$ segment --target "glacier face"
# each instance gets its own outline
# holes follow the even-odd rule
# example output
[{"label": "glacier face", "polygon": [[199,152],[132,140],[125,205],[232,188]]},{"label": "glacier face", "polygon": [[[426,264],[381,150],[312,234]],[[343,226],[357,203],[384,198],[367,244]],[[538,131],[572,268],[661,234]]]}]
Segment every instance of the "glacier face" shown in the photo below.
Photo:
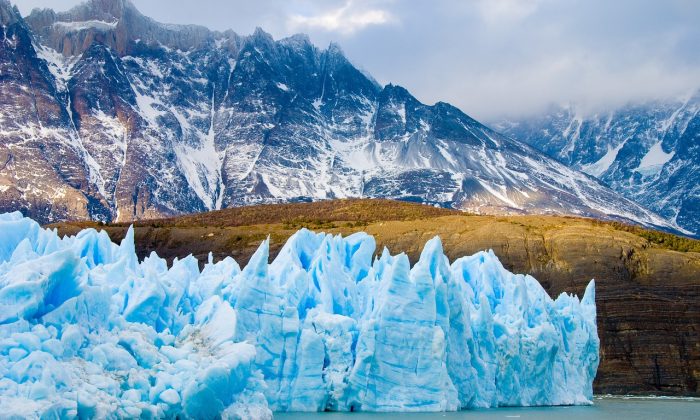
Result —
[{"label": "glacier face", "polygon": [[194,257],[174,261],[171,268],[154,253],[140,263],[135,254],[132,229],[119,246],[111,242],[106,233],[88,229],[73,237],[60,237],[17,212],[0,215],[0,379],[0,411],[5,414],[36,418],[47,415],[56,417],[97,416],[270,417],[272,411],[436,411],[499,406],[590,404],[593,381],[599,361],[593,281],[589,285],[582,300],[564,293],[553,301],[533,277],[508,273],[492,252],[483,252],[449,263],[438,237],[428,242],[413,268],[405,254],[393,256],[386,249],[375,259],[375,240],[362,232],[344,238],[301,229],[289,239],[273,262],[268,263],[269,243],[265,240],[242,271],[232,258],[206,264],[201,272]]}]

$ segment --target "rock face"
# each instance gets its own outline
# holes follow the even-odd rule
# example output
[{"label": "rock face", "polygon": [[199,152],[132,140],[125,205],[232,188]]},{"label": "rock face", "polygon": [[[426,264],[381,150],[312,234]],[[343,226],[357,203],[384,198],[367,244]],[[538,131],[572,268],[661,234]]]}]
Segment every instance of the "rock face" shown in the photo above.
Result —
[{"label": "rock face", "polygon": [[2,27],[2,37],[0,41],[0,135],[2,139],[0,143],[0,173],[2,201],[1,207],[21,209],[42,219],[54,219],[73,214],[77,217],[88,217],[90,208],[99,213],[93,204],[100,201],[89,181],[91,174],[83,165],[85,154],[84,147],[71,128],[71,117],[64,103],[68,98],[67,93],[58,91],[54,78],[45,61],[39,59],[33,46],[31,32],[16,10],[1,1],[0,6],[0,23]]},{"label": "rock face", "polygon": [[575,169],[583,171],[598,178],[615,190],[653,210],[697,236],[700,232],[700,149],[698,145],[700,138],[700,90],[684,99],[634,104],[605,113],[582,117],[574,107],[556,108],[542,116],[516,121],[500,121],[492,125],[498,130],[531,145]]},{"label": "rock face", "polygon": [[[601,344],[601,361],[594,385],[595,393],[677,395],[700,396],[700,278],[700,253],[673,251],[656,246],[640,236],[589,220],[544,216],[473,216],[417,205],[412,210],[407,203],[344,200],[318,203],[243,208],[139,224],[134,228],[137,252],[142,258],[154,251],[168,260],[193,254],[203,261],[211,250],[217,261],[232,254],[240,264],[245,264],[263,239],[271,234],[270,253],[274,259],[282,245],[301,225],[332,233],[349,234],[361,230],[375,236],[378,247],[406,252],[412,262],[418,261],[423,244],[437,234],[442,238],[445,255],[452,259],[491,248],[508,270],[518,273],[529,273],[536,277],[551,296],[566,292],[582,295],[589,281],[595,278],[598,327]],[[114,241],[124,236],[127,227],[106,227]],[[60,233],[76,233],[77,228],[61,224]],[[359,228],[353,225],[359,220],[363,221]]]},{"label": "rock face", "polygon": [[[142,15],[129,0],[91,0],[77,6],[66,12],[56,12],[50,9],[35,9],[26,20],[43,44],[67,56],[79,56],[96,43],[103,44],[120,56],[132,54],[137,46],[135,39],[147,44],[161,43],[171,48],[186,51],[202,45],[207,40],[211,38],[211,32],[205,27],[193,25],[164,25]],[[226,35],[228,42],[237,43],[237,36],[229,31]]]},{"label": "rock face", "polygon": [[0,141],[1,210],[19,210],[43,222],[70,219],[121,221],[151,218],[258,203],[301,201],[346,197],[390,197],[488,213],[534,213],[571,214],[626,220],[667,229],[677,227],[584,174],[576,172],[522,143],[498,134],[448,104],[424,105],[398,85],[381,86],[350,63],[336,44],[320,51],[303,34],[276,41],[260,29],[248,37],[191,26],[161,24],[140,14],[129,1],[91,0],[65,13],[37,9],[24,20],[5,0],[0,0],[3,28],[0,52],[2,102]]}]

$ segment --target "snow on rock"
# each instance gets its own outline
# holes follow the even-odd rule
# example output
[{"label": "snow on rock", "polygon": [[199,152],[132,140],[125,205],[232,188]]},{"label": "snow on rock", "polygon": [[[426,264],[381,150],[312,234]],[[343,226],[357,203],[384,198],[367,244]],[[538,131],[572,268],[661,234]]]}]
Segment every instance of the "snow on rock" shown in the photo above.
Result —
[{"label": "snow on rock", "polygon": [[675,154],[675,150],[667,153],[663,150],[661,140],[660,142],[655,143],[643,157],[639,165],[635,170],[645,175],[651,175],[659,173],[664,165],[670,161]]},{"label": "snow on rock", "polygon": [[94,29],[102,31],[107,31],[115,29],[118,25],[118,21],[109,22],[98,20],[86,20],[88,21],[64,22],[63,21],[55,22],[53,25],[60,28],[66,32],[78,32],[90,29]]},{"label": "snow on rock", "polygon": [[375,259],[375,238],[362,233],[341,237],[301,230],[291,237],[272,263],[268,263],[270,241],[264,241],[243,270],[231,257],[215,263],[211,259],[201,272],[194,257],[174,261],[171,268],[154,253],[141,262],[137,261],[131,229],[120,245],[112,243],[106,233],[89,229],[64,239],[18,213],[0,215],[0,403],[0,412],[11,417],[95,417],[270,418],[272,411],[443,411],[478,407],[589,404],[599,358],[593,281],[582,299],[565,294],[553,301],[534,278],[507,272],[492,252],[484,252],[449,263],[438,237],[428,242],[413,268],[405,254],[393,256],[386,249]]}]

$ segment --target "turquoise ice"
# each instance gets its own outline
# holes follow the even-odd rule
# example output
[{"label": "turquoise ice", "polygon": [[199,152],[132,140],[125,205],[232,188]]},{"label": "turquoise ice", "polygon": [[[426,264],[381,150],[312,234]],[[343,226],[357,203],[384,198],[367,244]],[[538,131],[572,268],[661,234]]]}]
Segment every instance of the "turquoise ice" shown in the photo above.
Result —
[{"label": "turquoise ice", "polygon": [[113,244],[106,233],[88,229],[64,239],[17,213],[0,214],[0,411],[3,415],[33,418],[176,416],[198,418],[267,418],[274,411],[446,411],[481,407],[590,404],[599,351],[593,280],[582,299],[564,293],[553,301],[533,277],[508,273],[493,252],[483,252],[448,263],[439,238],[430,239],[413,268],[405,254],[392,256],[386,248],[375,258],[375,238],[360,232],[345,238],[301,229],[289,239],[273,262],[269,263],[269,243],[265,240],[243,269],[230,257],[216,263],[209,260],[202,271],[193,256],[174,261],[170,267],[154,253],[138,262],[131,229],[120,245]]}]

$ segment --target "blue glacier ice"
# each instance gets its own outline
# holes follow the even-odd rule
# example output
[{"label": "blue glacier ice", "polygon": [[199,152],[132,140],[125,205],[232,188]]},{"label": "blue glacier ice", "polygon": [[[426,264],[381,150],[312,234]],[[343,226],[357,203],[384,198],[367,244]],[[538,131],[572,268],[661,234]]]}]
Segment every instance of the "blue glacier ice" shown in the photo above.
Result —
[{"label": "blue glacier ice", "polygon": [[289,239],[273,262],[269,263],[269,240],[264,241],[243,270],[231,257],[213,264],[211,257],[202,271],[193,256],[174,261],[170,267],[154,253],[140,262],[135,253],[132,228],[118,246],[105,233],[89,229],[64,238],[16,212],[0,216],[0,414],[25,418],[97,417],[270,418],[273,411],[446,411],[481,407],[590,404],[599,355],[593,280],[581,300],[565,293],[553,301],[533,277],[509,273],[490,250],[449,263],[439,238],[430,239],[413,268],[405,254],[392,256],[386,248],[377,257],[374,238],[361,232],[344,238],[301,229]]}]

